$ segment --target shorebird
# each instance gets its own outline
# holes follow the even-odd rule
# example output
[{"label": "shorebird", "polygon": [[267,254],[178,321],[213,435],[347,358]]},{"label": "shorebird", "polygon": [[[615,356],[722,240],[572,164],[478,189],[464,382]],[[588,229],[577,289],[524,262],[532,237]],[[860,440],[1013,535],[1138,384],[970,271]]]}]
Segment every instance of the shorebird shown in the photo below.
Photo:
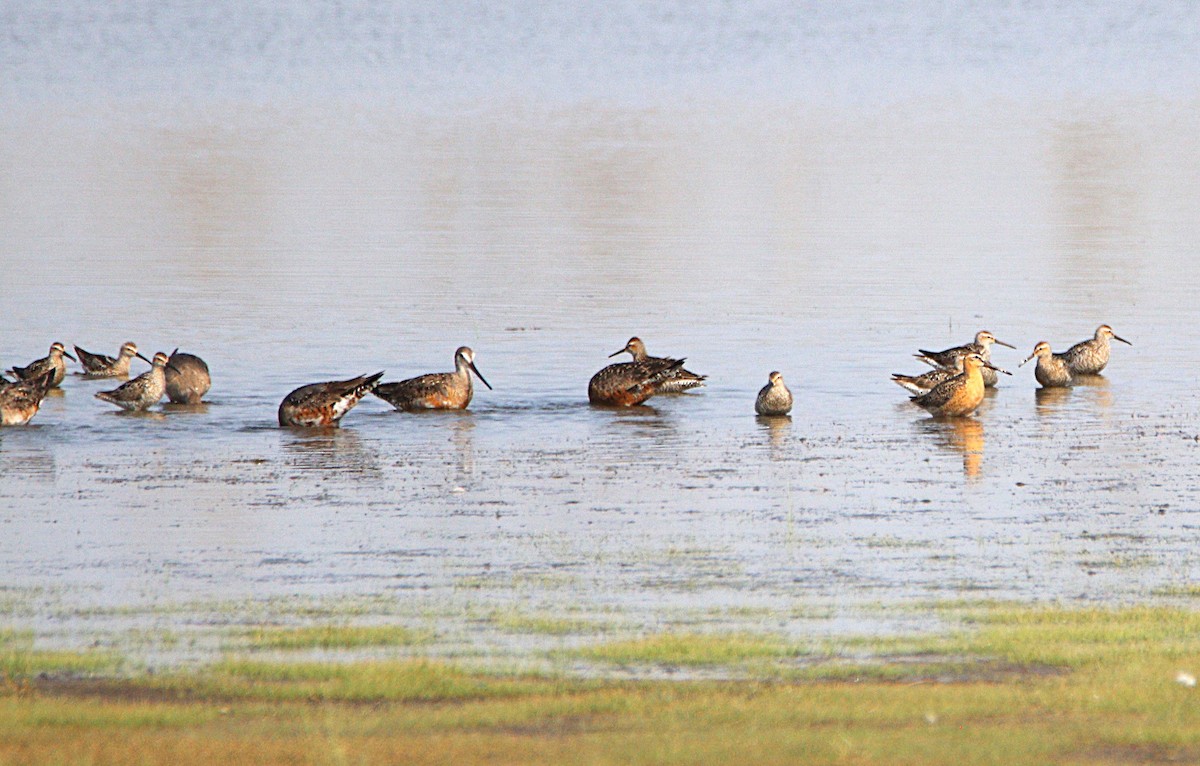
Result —
[{"label": "shorebird", "polygon": [[1098,327],[1093,338],[1073,345],[1066,351],[1059,354],[1073,374],[1088,375],[1098,374],[1104,370],[1108,363],[1110,355],[1110,338],[1129,345],[1132,343],[1116,335],[1110,326],[1105,324]]},{"label": "shorebird", "polygon": [[278,409],[278,418],[280,426],[301,426],[308,427],[337,426],[342,417],[376,386],[384,373],[382,371],[374,374],[361,376],[347,380],[310,384],[296,389],[286,396]]},{"label": "shorebird", "polygon": [[54,373],[54,369],[47,369],[40,377],[13,382],[0,382],[0,426],[24,425],[38,412],[41,402],[50,388]]},{"label": "shorebird", "polygon": [[[657,393],[680,393],[694,388],[703,386],[707,376],[697,374],[683,368],[679,367],[665,380],[659,386]],[[609,359],[623,353],[629,353],[635,362],[660,361],[666,358],[648,356],[644,342],[635,336],[631,338],[623,348],[609,355]]]},{"label": "shorebird", "polygon": [[1031,354],[1017,366],[1022,366],[1036,357],[1035,378],[1040,385],[1045,388],[1068,387],[1072,385],[1074,381],[1070,368],[1063,355],[1053,353],[1049,342],[1042,341],[1036,344]]},{"label": "shorebird", "polygon": [[963,372],[935,387],[927,393],[917,396],[911,397],[911,401],[926,409],[936,416],[965,416],[975,411],[983,400],[985,387],[981,371],[987,368],[1006,374],[1012,374],[991,365],[980,353],[972,352],[962,358]]},{"label": "shorebird", "polygon": [[919,375],[908,375],[892,373],[891,380],[913,394],[918,395],[926,393],[939,384],[946,381],[962,372],[962,357],[955,357],[954,368],[938,368]]},{"label": "shorebird", "polygon": [[53,370],[54,374],[52,378],[51,387],[57,387],[65,377],[66,367],[63,357],[69,358],[73,361],[77,361],[75,357],[66,352],[63,344],[55,341],[50,348],[48,356],[37,360],[24,367],[13,366],[8,372],[19,380],[29,380],[41,377],[46,370]]},{"label": "shorebird", "polygon": [[793,396],[786,386],[781,373],[773,370],[769,375],[769,383],[759,391],[755,404],[755,410],[758,415],[768,416],[787,415],[793,407]]},{"label": "shorebird", "polygon": [[372,393],[390,403],[398,410],[412,411],[430,409],[465,409],[473,398],[472,372],[491,391],[491,386],[474,365],[475,353],[468,347],[463,346],[457,349],[454,356],[455,371],[445,373],[432,373],[397,382],[381,384],[375,387]]},{"label": "shorebird", "polygon": [[180,351],[176,348],[171,355],[165,372],[166,394],[172,403],[181,404],[200,404],[203,396],[211,388],[211,380],[207,364],[200,357]]},{"label": "shorebird", "polygon": [[117,357],[91,353],[78,346],[74,346],[79,362],[83,366],[85,375],[96,378],[125,377],[129,376],[131,359],[135,356],[149,363],[150,361],[139,353],[137,345],[132,342],[126,342],[121,346]]},{"label": "shorebird", "polygon": [[116,405],[128,411],[144,411],[161,400],[166,389],[165,372],[169,359],[165,353],[159,352],[153,356],[151,369],[115,389],[96,393],[94,397]]},{"label": "shorebird", "polygon": [[[914,356],[924,362],[936,368],[954,369],[957,358],[962,357],[970,353],[977,353],[981,355],[986,363],[991,361],[990,348],[993,343],[1015,349],[1012,345],[997,339],[990,331],[982,330],[976,334],[974,342],[940,351],[930,351],[922,349]],[[998,377],[995,371],[985,366],[982,372],[985,387],[994,387],[998,381]]]},{"label": "shorebird", "polygon": [[642,403],[659,392],[661,386],[670,380],[673,372],[683,366],[684,360],[653,358],[638,362],[629,362],[612,364],[598,371],[589,381],[588,394],[590,403],[601,405],[632,406]]}]

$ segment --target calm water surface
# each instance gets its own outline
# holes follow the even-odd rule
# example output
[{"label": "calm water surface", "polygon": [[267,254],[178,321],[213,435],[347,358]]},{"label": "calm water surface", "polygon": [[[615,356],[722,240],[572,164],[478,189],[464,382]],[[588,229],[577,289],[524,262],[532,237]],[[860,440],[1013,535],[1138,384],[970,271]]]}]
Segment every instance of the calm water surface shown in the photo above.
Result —
[{"label": "calm water surface", "polygon": [[[29,427],[0,432],[0,598],[11,624],[63,645],[118,644],[145,627],[195,634],[229,622],[297,619],[298,603],[433,627],[441,652],[518,657],[567,639],[516,637],[488,615],[578,615],[621,633],[687,624],[807,635],[928,625],[921,603],[965,597],[1119,603],[1161,599],[1200,576],[1195,286],[1200,283],[1200,109],[1193,20],[1181,11],[1106,16],[1070,6],[1053,16],[898,17],[869,5],[844,13],[756,4],[670,15],[633,6],[552,18],[518,8],[466,26],[463,9],[402,13],[355,5],[341,14],[196,16],[168,8],[58,15],[9,3],[0,59],[16,77],[0,87],[0,283],[4,297],[0,363],[28,363],[56,340],[109,354],[131,339],[146,353],[180,347],[207,359],[215,381],[205,405],[128,417],[91,396],[111,384],[70,377]],[[449,368],[460,344],[471,345],[488,381],[468,412],[402,415],[370,397],[328,434],[276,428],[277,403],[300,384],[386,369],[388,380]],[[888,373],[921,371],[912,352],[964,343],[984,327],[1019,349],[995,349],[995,361],[1013,372],[973,419],[938,423],[910,404]],[[622,412],[588,407],[586,381],[632,334],[710,377],[707,389]],[[1064,349],[1107,321],[1134,346],[1114,345],[1112,368],[1095,384],[1043,395],[1020,362],[1040,339]],[[772,369],[782,370],[797,399],[790,420],[755,419],[753,397]]]}]

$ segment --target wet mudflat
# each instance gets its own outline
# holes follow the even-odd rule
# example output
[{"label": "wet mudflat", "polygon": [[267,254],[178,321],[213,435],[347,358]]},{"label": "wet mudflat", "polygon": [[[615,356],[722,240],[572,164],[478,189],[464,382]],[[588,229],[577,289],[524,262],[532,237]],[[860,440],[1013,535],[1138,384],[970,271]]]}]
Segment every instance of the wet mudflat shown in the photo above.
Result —
[{"label": "wet mudflat", "polygon": [[[127,339],[148,353],[180,347],[207,359],[215,381],[206,405],[125,416],[91,396],[112,384],[70,377],[27,428],[0,431],[0,598],[14,626],[60,646],[117,645],[165,664],[212,656],[226,628],[266,620],[338,619],[405,623],[435,636],[422,652],[516,661],[564,644],[675,627],[811,635],[933,628],[925,603],[966,598],[1118,604],[1193,597],[1199,500],[1195,306],[1200,114],[1194,99],[1123,89],[1064,100],[1041,93],[869,95],[860,102],[766,97],[722,86],[711,98],[652,103],[605,93],[578,100],[553,91],[511,101],[463,94],[469,109],[424,95],[416,107],[369,99],[201,97],[163,107],[86,95],[83,108],[16,92],[0,126],[0,242],[5,324],[0,362],[26,364],[57,340],[110,354]],[[478,390],[470,412],[402,415],[368,398],[335,431],[303,433],[274,426],[277,403],[297,385],[386,369],[386,381],[451,368],[454,349],[468,344],[495,391]],[[984,327],[1019,349],[995,349],[995,362],[1014,371],[972,419],[941,422],[910,405],[888,374],[921,371],[912,352],[962,343]],[[706,389],[621,412],[586,405],[587,378],[635,333],[655,355],[687,356],[689,368],[710,376]],[[1134,347],[1117,344],[1106,376],[1066,392],[1038,392],[1023,359],[1040,339],[1064,349],[1106,321]],[[756,419],[753,396],[777,368],[797,396],[790,420]]]}]

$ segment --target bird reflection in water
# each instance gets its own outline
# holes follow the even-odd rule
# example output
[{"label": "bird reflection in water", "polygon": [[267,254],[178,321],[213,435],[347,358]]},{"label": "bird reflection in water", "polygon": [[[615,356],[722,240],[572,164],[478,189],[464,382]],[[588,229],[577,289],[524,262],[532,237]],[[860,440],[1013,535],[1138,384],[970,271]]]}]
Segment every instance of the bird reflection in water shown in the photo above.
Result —
[{"label": "bird reflection in water", "polygon": [[949,418],[934,418],[917,422],[920,429],[933,436],[939,447],[962,454],[964,476],[969,479],[977,479],[982,473],[985,440],[983,424],[979,419],[968,417],[951,417]]},{"label": "bird reflection in water", "polygon": [[380,472],[378,456],[374,450],[364,444],[358,434],[352,430],[335,427],[322,427],[298,431],[285,430],[280,432],[284,452],[291,457],[292,466],[302,470],[309,470],[349,472],[360,474],[372,474]]},{"label": "bird reflection in water", "polygon": [[162,405],[163,412],[190,414],[206,414],[209,410],[209,402],[203,402],[192,404],[167,402]]},{"label": "bird reflection in water", "polygon": [[1113,402],[1109,379],[1101,375],[1076,375],[1074,379],[1076,390],[1080,393],[1090,397],[1100,410],[1106,411],[1111,409]]},{"label": "bird reflection in water", "polygon": [[454,412],[454,421],[451,431],[451,442],[454,452],[458,484],[463,484],[475,476],[474,430],[476,426],[476,417],[467,410]]},{"label": "bird reflection in water", "polygon": [[756,416],[756,420],[766,434],[768,443],[771,450],[772,458],[776,457],[778,451],[785,446],[787,440],[791,430],[792,420],[789,415],[761,416]]},{"label": "bird reflection in water", "polygon": [[1046,416],[1054,414],[1063,410],[1072,395],[1072,389],[1068,387],[1040,387],[1035,390],[1035,407],[1039,416]]}]

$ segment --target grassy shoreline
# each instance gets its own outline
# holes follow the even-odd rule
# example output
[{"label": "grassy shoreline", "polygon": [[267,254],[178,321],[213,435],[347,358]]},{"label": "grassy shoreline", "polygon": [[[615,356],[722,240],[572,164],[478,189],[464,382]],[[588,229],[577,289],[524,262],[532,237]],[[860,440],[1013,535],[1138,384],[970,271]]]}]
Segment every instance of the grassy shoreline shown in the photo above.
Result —
[{"label": "grassy shoreline", "polygon": [[[1193,676],[1200,675],[1200,611],[1171,607],[1077,609],[988,604],[950,606],[961,628],[926,637],[864,637],[797,644],[775,635],[668,633],[610,640],[563,651],[565,661],[589,668],[588,674],[482,671],[423,656],[341,661],[336,652],[375,642],[420,651],[423,635],[346,625],[252,632],[246,646],[201,669],[164,673],[124,670],[122,658],[99,652],[39,652],[26,634],[0,633],[0,764],[381,763],[804,763],[808,764],[1157,763],[1200,762],[1200,700]],[[681,670],[690,681],[646,680]],[[302,651],[315,648],[328,654],[316,660]],[[620,673],[642,675],[641,680],[617,680]]]}]

